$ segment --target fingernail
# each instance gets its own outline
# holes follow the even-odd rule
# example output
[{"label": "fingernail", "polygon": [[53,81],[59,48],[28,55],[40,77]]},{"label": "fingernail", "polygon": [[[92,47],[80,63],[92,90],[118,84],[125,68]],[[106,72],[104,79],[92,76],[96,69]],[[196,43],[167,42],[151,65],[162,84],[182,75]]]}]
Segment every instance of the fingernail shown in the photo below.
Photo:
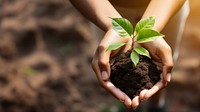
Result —
[{"label": "fingernail", "polygon": [[106,71],[102,71],[102,75],[101,73],[102,77],[103,78],[101,79],[106,80],[108,79],[108,75]]},{"label": "fingernail", "polygon": [[169,72],[167,75],[167,81],[170,82],[171,80],[171,74]]}]

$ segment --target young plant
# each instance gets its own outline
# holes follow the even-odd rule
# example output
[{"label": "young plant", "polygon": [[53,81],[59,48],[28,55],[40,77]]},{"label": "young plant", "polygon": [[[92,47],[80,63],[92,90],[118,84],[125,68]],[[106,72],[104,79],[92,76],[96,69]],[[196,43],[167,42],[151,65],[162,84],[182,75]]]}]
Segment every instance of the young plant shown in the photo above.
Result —
[{"label": "young plant", "polygon": [[[164,37],[164,35],[152,29],[155,23],[155,18],[151,17],[147,17],[149,18],[142,19],[136,24],[135,31],[131,23],[127,19],[123,18],[111,18],[112,22],[112,26],[115,31],[123,38],[129,37],[127,38],[132,38],[133,41],[132,46],[132,51],[130,57],[136,67],[139,61],[139,55],[147,56],[147,57],[151,58],[149,53],[146,49],[142,47],[138,47],[134,46],[134,38],[136,38],[136,42],[139,43],[143,43],[153,41],[158,38],[160,37]],[[107,51],[115,50],[127,44],[128,43],[118,42],[120,43],[115,43],[111,45],[107,48]],[[135,32],[135,34],[133,37],[133,33]]]}]

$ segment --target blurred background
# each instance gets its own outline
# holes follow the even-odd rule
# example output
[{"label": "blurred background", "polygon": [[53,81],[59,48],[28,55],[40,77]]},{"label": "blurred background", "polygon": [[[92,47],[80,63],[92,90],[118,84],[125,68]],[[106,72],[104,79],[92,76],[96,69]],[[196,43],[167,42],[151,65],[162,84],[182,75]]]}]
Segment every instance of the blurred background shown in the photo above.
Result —
[{"label": "blurred background", "polygon": [[[97,40],[92,34],[89,23],[86,19],[84,19],[69,2],[68,0],[0,0],[0,112],[117,112],[118,108],[119,102],[104,90],[100,87],[90,65],[93,55],[98,44]],[[184,33],[181,43],[180,55],[177,66],[174,70],[173,79],[167,88],[167,107],[169,112],[200,112],[200,27],[200,0],[190,0],[191,9]]]}]

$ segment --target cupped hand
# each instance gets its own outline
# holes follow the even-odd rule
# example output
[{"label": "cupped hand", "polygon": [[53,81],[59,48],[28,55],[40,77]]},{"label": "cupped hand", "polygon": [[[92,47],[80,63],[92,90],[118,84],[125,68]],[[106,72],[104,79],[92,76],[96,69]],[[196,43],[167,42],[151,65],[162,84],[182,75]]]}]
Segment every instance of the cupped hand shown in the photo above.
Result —
[{"label": "cupped hand", "polygon": [[[131,108],[132,104],[132,102],[130,98],[123,92],[119,89],[113,85],[109,78],[110,76],[110,57],[125,51],[129,50],[131,47],[132,39],[130,38],[121,38],[113,29],[109,29],[111,30],[108,30],[104,37],[102,39],[97,49],[92,62],[92,67],[94,71],[95,72],[99,82],[102,87],[104,88],[114,96],[118,99],[125,104],[126,107]],[[116,43],[118,42],[123,42],[127,43],[127,44],[120,48],[114,51],[106,51],[109,45]]]},{"label": "cupped hand", "polygon": [[166,86],[169,81],[170,83],[171,77],[171,73],[173,66],[172,51],[170,47],[163,38],[159,38],[154,41],[146,43],[140,44],[144,47],[149,51],[154,63],[159,67],[162,69],[161,80],[155,84],[152,88],[148,90],[146,89],[141,91],[139,96],[135,97],[132,101],[132,104],[133,108],[136,108],[141,100],[145,100],[148,99],[160,90]]},{"label": "cupped hand", "polygon": [[[162,68],[161,80],[157,83],[150,89],[141,91],[139,96],[137,96],[132,99],[131,99],[123,92],[112,84],[113,83],[109,80],[110,74],[110,65],[109,60],[110,62],[110,57],[120,53],[122,52],[126,52],[127,50],[131,49],[132,39],[130,38],[122,38],[112,29],[110,29],[105,35],[102,39],[97,49],[92,62],[92,67],[96,75],[101,86],[122,102],[124,103],[126,107],[131,108],[137,108],[142,100],[145,100],[149,98],[153,95],[160,90],[165,87],[170,80],[171,76],[171,71],[173,66],[172,53],[171,49],[164,39],[162,38],[158,38],[157,40],[143,44],[141,45],[144,47],[149,50],[149,51],[154,62],[161,68]],[[118,42],[124,42],[129,43],[124,46],[114,51],[106,51],[106,50],[110,44],[117,43]]]}]

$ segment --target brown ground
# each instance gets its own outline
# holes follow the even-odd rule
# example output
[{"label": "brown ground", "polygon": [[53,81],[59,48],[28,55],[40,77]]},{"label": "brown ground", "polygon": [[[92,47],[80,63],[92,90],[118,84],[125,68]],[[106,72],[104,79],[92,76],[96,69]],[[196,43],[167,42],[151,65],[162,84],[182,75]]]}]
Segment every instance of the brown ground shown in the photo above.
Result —
[{"label": "brown ground", "polygon": [[140,58],[139,63],[135,66],[132,61],[130,57],[132,50],[130,50],[125,53],[120,54],[119,56],[115,57],[113,62],[111,65],[111,72],[110,79],[113,84],[122,91],[128,95],[130,99],[133,99],[134,97],[139,95],[141,91],[145,89],[149,89],[153,87],[161,78],[160,79],[161,70],[159,70],[155,64],[149,58],[145,56],[140,56]]},{"label": "brown ground", "polygon": [[[90,65],[93,54],[97,45],[97,41],[92,35],[87,21],[65,0],[0,0],[0,112],[97,112],[105,109],[109,112],[116,110],[116,100],[99,86]],[[200,25],[199,0],[191,0],[191,14],[187,23],[181,46],[180,55],[177,68],[174,70],[173,80],[169,85],[167,95],[169,112],[200,112],[200,68],[200,32],[199,34]]]}]

